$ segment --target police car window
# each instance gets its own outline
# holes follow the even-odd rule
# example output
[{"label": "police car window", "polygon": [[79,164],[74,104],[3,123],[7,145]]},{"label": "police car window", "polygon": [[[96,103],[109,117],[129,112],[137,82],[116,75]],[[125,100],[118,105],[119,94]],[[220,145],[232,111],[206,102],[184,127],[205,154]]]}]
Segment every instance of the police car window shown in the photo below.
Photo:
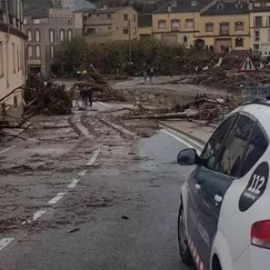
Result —
[{"label": "police car window", "polygon": [[249,138],[255,124],[254,120],[245,115],[240,115],[237,119],[226,139],[223,145],[215,167],[215,170],[221,173],[234,177],[238,176],[239,171],[244,159],[244,157]]},{"label": "police car window", "polygon": [[217,160],[217,157],[219,153],[221,146],[226,135],[229,131],[237,116],[233,115],[224,121],[217,129],[211,137],[204,150],[202,153],[201,157],[202,161],[202,165],[211,170],[214,169],[214,166]]},{"label": "police car window", "polygon": [[268,137],[265,132],[262,126],[258,123],[257,123],[253,131],[248,145],[247,150],[240,174],[240,177],[244,176],[255,164],[262,156],[266,150],[268,146],[269,142]]}]

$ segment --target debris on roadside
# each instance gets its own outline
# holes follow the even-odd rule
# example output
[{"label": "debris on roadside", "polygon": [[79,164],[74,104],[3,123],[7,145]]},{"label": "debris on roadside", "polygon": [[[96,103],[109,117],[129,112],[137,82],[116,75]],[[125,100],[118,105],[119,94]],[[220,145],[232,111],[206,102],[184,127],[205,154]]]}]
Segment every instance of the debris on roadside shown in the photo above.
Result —
[{"label": "debris on roadside", "polygon": [[42,114],[49,115],[64,115],[71,114],[72,105],[72,101],[70,96],[63,85],[61,86],[51,82],[46,83],[39,75],[34,74],[30,74],[28,79],[26,83],[26,86],[24,90],[24,98],[26,105],[25,115],[30,115]]},{"label": "debris on roadside", "polygon": [[81,228],[76,227],[74,228],[73,228],[67,231],[69,233],[73,233],[81,230],[79,229]]}]

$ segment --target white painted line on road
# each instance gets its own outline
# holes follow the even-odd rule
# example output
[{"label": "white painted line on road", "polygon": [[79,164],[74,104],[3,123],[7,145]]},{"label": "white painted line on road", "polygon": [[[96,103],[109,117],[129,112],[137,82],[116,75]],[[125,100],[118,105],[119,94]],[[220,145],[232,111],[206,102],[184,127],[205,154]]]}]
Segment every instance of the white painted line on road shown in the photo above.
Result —
[{"label": "white painted line on road", "polygon": [[96,160],[98,156],[100,153],[101,149],[100,148],[96,150],[95,149],[93,156],[92,157],[87,164],[87,166],[89,166],[93,165],[93,164]]},{"label": "white painted line on road", "polygon": [[78,183],[79,183],[80,179],[73,179],[72,181],[68,186],[69,189],[75,188]]},{"label": "white painted line on road", "polygon": [[3,238],[0,242],[0,251],[5,248],[8,244],[14,240],[14,238]]},{"label": "white painted line on road", "polygon": [[47,212],[46,210],[39,210],[35,212],[33,216],[33,221],[35,221],[41,217],[41,216]]},{"label": "white painted line on road", "polygon": [[[194,145],[192,145],[186,141],[186,140],[179,137],[175,135],[169,131],[164,129],[161,130],[161,131],[166,134],[179,141],[187,146],[187,147],[194,148]],[[196,143],[194,141],[195,144],[199,146],[200,147],[196,147],[197,152],[198,152],[200,155],[201,151],[200,149],[203,147],[201,146],[200,146]]]},{"label": "white painted line on road", "polygon": [[10,146],[12,147],[9,147],[1,151],[0,150],[0,155],[4,153],[5,153],[13,148],[14,148],[14,146]]},{"label": "white painted line on road", "polygon": [[79,172],[78,175],[80,176],[84,176],[87,172],[87,170],[83,170]]},{"label": "white painted line on road", "polygon": [[51,199],[48,203],[50,205],[56,204],[61,198],[62,200],[62,197],[67,193],[58,193],[55,197]]}]

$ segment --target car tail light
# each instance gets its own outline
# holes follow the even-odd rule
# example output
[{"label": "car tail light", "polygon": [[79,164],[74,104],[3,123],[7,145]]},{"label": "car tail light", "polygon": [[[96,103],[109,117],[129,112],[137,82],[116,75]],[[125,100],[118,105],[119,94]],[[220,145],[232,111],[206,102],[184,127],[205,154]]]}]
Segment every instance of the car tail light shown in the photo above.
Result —
[{"label": "car tail light", "polygon": [[270,249],[270,220],[263,220],[265,221],[260,221],[253,224],[251,230],[251,244],[262,248]]}]

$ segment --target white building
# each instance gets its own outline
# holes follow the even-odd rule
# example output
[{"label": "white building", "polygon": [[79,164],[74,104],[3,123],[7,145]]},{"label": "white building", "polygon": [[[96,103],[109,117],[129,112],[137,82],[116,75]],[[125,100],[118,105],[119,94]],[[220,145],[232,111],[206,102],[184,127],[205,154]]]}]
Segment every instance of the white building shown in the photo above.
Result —
[{"label": "white building", "polygon": [[270,56],[270,1],[262,0],[257,0],[257,1],[251,4],[250,5],[250,45],[252,50],[261,54],[262,57],[265,57]]},{"label": "white building", "polygon": [[23,29],[23,0],[9,0],[8,2],[2,1],[0,3],[0,24],[1,28],[0,33],[0,115],[8,114],[9,115],[18,116],[23,112],[22,97],[22,93],[20,89],[13,91],[25,83],[25,55],[24,53],[26,36]]},{"label": "white building", "polygon": [[93,8],[94,6],[89,1],[85,0],[61,0],[61,5],[63,8],[67,8],[73,10],[73,11],[76,10],[84,9],[89,8]]}]

